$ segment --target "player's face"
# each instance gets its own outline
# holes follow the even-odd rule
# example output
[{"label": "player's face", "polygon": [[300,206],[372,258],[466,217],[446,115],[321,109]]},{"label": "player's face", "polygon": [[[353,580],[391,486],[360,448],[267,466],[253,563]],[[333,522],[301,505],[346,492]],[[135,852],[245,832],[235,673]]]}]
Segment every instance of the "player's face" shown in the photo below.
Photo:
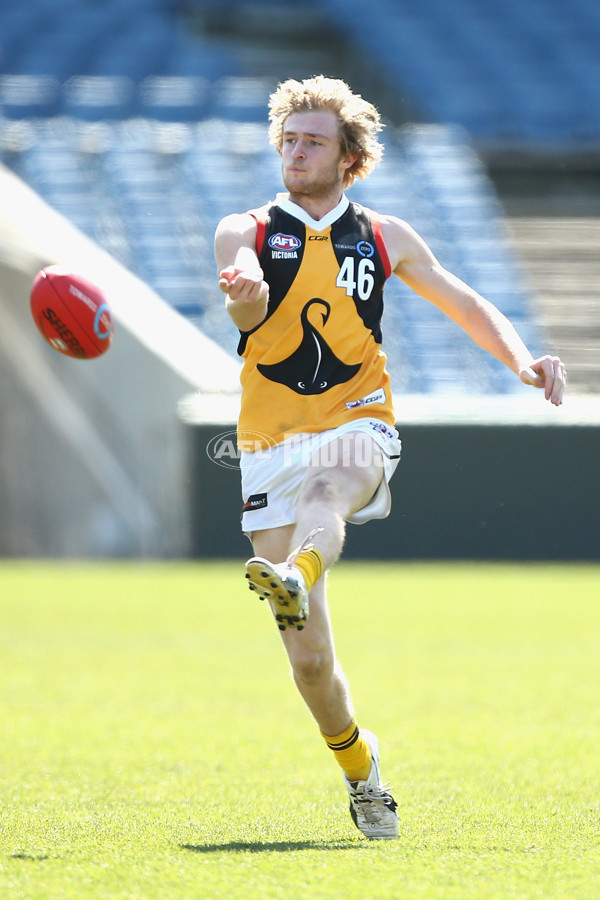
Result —
[{"label": "player's face", "polygon": [[336,191],[341,191],[344,172],[353,163],[353,157],[341,157],[339,127],[337,115],[331,111],[291,113],[285,122],[282,147],[282,171],[284,184],[291,195],[315,197],[326,196]]}]

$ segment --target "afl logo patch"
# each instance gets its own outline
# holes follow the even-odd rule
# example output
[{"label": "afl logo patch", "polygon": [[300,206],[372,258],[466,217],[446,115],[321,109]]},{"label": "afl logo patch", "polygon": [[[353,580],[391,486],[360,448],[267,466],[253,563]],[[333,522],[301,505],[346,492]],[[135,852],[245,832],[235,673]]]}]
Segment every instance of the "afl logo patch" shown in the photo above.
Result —
[{"label": "afl logo patch", "polygon": [[301,246],[301,240],[294,236],[281,233],[278,233],[271,236],[268,241],[269,246],[274,250],[283,251],[293,251],[298,250]]},{"label": "afl logo patch", "polygon": [[370,242],[362,240],[357,243],[356,248],[357,252],[363,257],[370,258],[373,256],[375,251],[373,246]]}]

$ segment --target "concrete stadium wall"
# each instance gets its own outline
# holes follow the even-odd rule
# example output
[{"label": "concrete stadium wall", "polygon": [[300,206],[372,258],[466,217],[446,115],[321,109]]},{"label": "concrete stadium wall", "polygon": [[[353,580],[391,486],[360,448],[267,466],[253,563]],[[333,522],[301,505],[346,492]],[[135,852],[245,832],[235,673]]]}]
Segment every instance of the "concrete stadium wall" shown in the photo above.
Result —
[{"label": "concrete stadium wall", "polygon": [[[391,483],[393,502],[390,518],[348,528],[344,558],[403,559],[556,560],[600,560],[600,422],[580,425],[523,424],[507,425],[398,424],[403,444],[402,460]],[[246,558],[251,545],[239,532],[239,471],[217,466],[205,452],[211,438],[225,430],[222,425],[188,425],[190,472],[190,509],[192,555],[200,557]]]}]

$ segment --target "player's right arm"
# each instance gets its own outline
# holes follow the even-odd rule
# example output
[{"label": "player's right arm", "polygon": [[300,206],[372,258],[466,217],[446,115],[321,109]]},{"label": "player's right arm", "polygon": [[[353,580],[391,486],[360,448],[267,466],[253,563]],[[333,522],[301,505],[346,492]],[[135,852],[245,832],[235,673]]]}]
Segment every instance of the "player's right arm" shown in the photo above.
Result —
[{"label": "player's right arm", "polygon": [[215,235],[215,250],[220,288],[226,295],[226,308],[234,323],[242,331],[249,331],[258,326],[266,317],[269,290],[255,250],[257,224],[253,217],[245,213],[226,216],[217,227]]}]

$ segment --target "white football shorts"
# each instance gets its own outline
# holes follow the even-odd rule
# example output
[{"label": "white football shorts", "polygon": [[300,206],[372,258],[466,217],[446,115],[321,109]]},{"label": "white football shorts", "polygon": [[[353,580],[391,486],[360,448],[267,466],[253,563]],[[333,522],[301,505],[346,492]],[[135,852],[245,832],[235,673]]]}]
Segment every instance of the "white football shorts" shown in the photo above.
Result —
[{"label": "white football shorts", "polygon": [[[303,480],[310,465],[334,466],[339,462],[338,456],[344,453],[343,435],[358,431],[370,434],[383,455],[373,454],[373,459],[356,457],[356,464],[371,465],[375,463],[383,467],[383,478],[377,490],[368,504],[347,519],[354,524],[362,524],[372,519],[381,519],[388,516],[391,508],[390,480],[400,459],[401,443],[396,430],[380,420],[372,418],[360,418],[333,429],[318,433],[293,434],[274,446],[254,452],[241,452],[240,461],[243,506],[241,519],[242,531],[247,534],[254,531],[294,524],[296,520],[296,507]],[[364,453],[366,458],[373,447],[369,444]],[[328,446],[341,438],[335,447]]]}]

